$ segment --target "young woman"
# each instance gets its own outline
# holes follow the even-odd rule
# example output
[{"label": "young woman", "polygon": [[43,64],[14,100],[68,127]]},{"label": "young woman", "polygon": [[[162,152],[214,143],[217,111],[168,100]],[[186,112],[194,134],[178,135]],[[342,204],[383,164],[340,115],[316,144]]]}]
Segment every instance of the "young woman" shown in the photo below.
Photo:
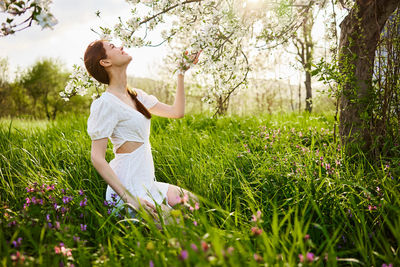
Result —
[{"label": "young woman", "polygon": [[[169,118],[180,118],[184,116],[185,99],[184,90],[184,70],[178,73],[177,90],[173,106],[161,102],[153,95],[149,95],[141,89],[128,89],[126,69],[132,58],[122,47],[117,47],[113,44],[104,40],[99,40],[91,43],[87,48],[84,55],[85,66],[89,74],[100,82],[108,85],[106,91],[98,98],[93,101],[90,108],[90,115],[87,122],[87,131],[92,141],[91,150],[91,160],[94,167],[108,184],[106,192],[106,201],[112,201],[112,197],[116,198],[120,206],[123,202],[131,204],[136,210],[141,206],[157,219],[155,203],[159,204],[163,210],[167,210],[181,201],[191,199],[198,202],[197,198],[193,193],[174,185],[156,181],[154,174],[154,166],[149,139],[151,114]],[[115,158],[108,163],[104,158],[109,137],[112,143]],[[198,62],[200,52],[191,57],[194,64]],[[166,205],[162,204],[165,198]]]}]

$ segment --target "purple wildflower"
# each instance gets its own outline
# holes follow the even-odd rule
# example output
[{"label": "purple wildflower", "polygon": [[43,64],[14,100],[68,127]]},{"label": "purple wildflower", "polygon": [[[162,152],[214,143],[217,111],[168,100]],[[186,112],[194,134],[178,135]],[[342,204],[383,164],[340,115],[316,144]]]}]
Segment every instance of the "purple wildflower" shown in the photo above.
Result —
[{"label": "purple wildflower", "polygon": [[84,195],[84,191],[81,189],[80,188],[79,195]]},{"label": "purple wildflower", "polygon": [[80,201],[80,206],[82,207],[87,205],[87,199],[85,196],[84,200]]},{"label": "purple wildflower", "polygon": [[188,258],[188,254],[187,250],[182,250],[180,254],[180,259],[182,260],[186,260]]},{"label": "purple wildflower", "polygon": [[13,246],[16,248],[20,246],[21,245],[22,237],[19,237],[16,242],[15,240],[13,241],[12,242]]},{"label": "purple wildflower", "polygon": [[50,214],[47,214],[46,217],[46,221],[50,221]]},{"label": "purple wildflower", "polygon": [[81,239],[80,238],[79,236],[73,236],[73,240],[77,242]]},{"label": "purple wildflower", "polygon": [[86,231],[87,225],[85,225],[81,224],[80,226],[82,231]]},{"label": "purple wildflower", "polygon": [[150,260],[149,263],[149,267],[154,267],[154,264],[152,260]]}]

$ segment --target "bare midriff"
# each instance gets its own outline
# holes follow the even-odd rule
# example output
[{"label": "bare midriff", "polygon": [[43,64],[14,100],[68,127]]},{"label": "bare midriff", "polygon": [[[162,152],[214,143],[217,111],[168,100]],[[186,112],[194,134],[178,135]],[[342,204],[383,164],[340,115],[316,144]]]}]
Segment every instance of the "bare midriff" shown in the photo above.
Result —
[{"label": "bare midriff", "polygon": [[126,140],[116,151],[116,153],[130,153],[134,151],[140,147],[142,144],[143,146],[143,142],[127,141]]}]

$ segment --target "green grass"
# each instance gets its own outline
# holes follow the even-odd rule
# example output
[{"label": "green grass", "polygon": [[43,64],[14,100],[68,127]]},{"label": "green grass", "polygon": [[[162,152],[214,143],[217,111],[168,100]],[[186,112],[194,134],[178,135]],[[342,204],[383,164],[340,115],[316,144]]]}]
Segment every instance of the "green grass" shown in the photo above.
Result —
[{"label": "green grass", "polygon": [[[399,188],[400,158],[383,159],[378,162],[368,162],[362,154],[346,156],[338,143],[334,143],[332,115],[283,114],[270,116],[245,117],[233,116],[213,119],[205,115],[189,115],[177,120],[153,117],[150,142],[152,146],[157,180],[181,186],[199,195],[201,199],[200,208],[191,212],[185,205],[176,206],[175,216],[181,218],[179,223],[163,226],[163,231],[158,230],[151,219],[145,217],[137,224],[126,218],[123,209],[120,216],[108,213],[103,203],[107,184],[97,173],[90,161],[90,139],[86,132],[86,116],[72,116],[52,122],[10,121],[10,119],[0,121],[0,228],[0,261],[4,267],[17,260],[17,251],[25,255],[24,261],[31,265],[59,266],[60,261],[66,265],[149,266],[150,261],[156,266],[223,266],[296,265],[300,263],[300,254],[314,253],[313,261],[303,260],[303,265],[328,266],[345,265],[364,266],[399,265],[400,219],[400,199]],[[63,216],[45,201],[44,205],[31,205],[24,210],[24,202],[34,194],[46,200],[49,195],[69,211]],[[56,186],[54,190],[32,193],[24,189],[34,183]],[[54,251],[61,241],[72,253],[71,257]],[[261,210],[261,218],[255,222],[250,220],[257,210]],[[111,143],[106,154],[107,162],[113,158]],[[47,213],[53,226],[59,220],[60,228],[48,227]],[[63,205],[62,196],[71,196],[72,202]],[[253,235],[252,226],[262,230],[260,235]],[[23,241],[16,247],[11,243],[20,237]],[[78,204],[87,197],[87,207]],[[87,225],[86,231],[82,231],[80,224]],[[69,189],[64,195],[61,189]],[[84,195],[78,193],[82,188]]]}]

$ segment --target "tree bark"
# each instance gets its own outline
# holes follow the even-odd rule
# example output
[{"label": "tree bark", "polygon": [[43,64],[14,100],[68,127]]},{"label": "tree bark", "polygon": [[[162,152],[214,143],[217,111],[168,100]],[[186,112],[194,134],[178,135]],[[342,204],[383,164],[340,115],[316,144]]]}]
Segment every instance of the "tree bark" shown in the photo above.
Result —
[{"label": "tree bark", "polygon": [[362,140],[364,149],[369,149],[373,141],[369,130],[368,117],[372,115],[369,106],[369,101],[372,95],[372,79],[375,56],[375,52],[380,36],[381,31],[387,19],[400,5],[399,0],[377,0],[367,1],[357,0],[355,4],[341,24],[341,33],[339,47],[339,66],[341,72],[346,79],[342,85],[342,94],[340,100],[340,122],[339,129],[341,140],[345,145],[356,140]]}]

